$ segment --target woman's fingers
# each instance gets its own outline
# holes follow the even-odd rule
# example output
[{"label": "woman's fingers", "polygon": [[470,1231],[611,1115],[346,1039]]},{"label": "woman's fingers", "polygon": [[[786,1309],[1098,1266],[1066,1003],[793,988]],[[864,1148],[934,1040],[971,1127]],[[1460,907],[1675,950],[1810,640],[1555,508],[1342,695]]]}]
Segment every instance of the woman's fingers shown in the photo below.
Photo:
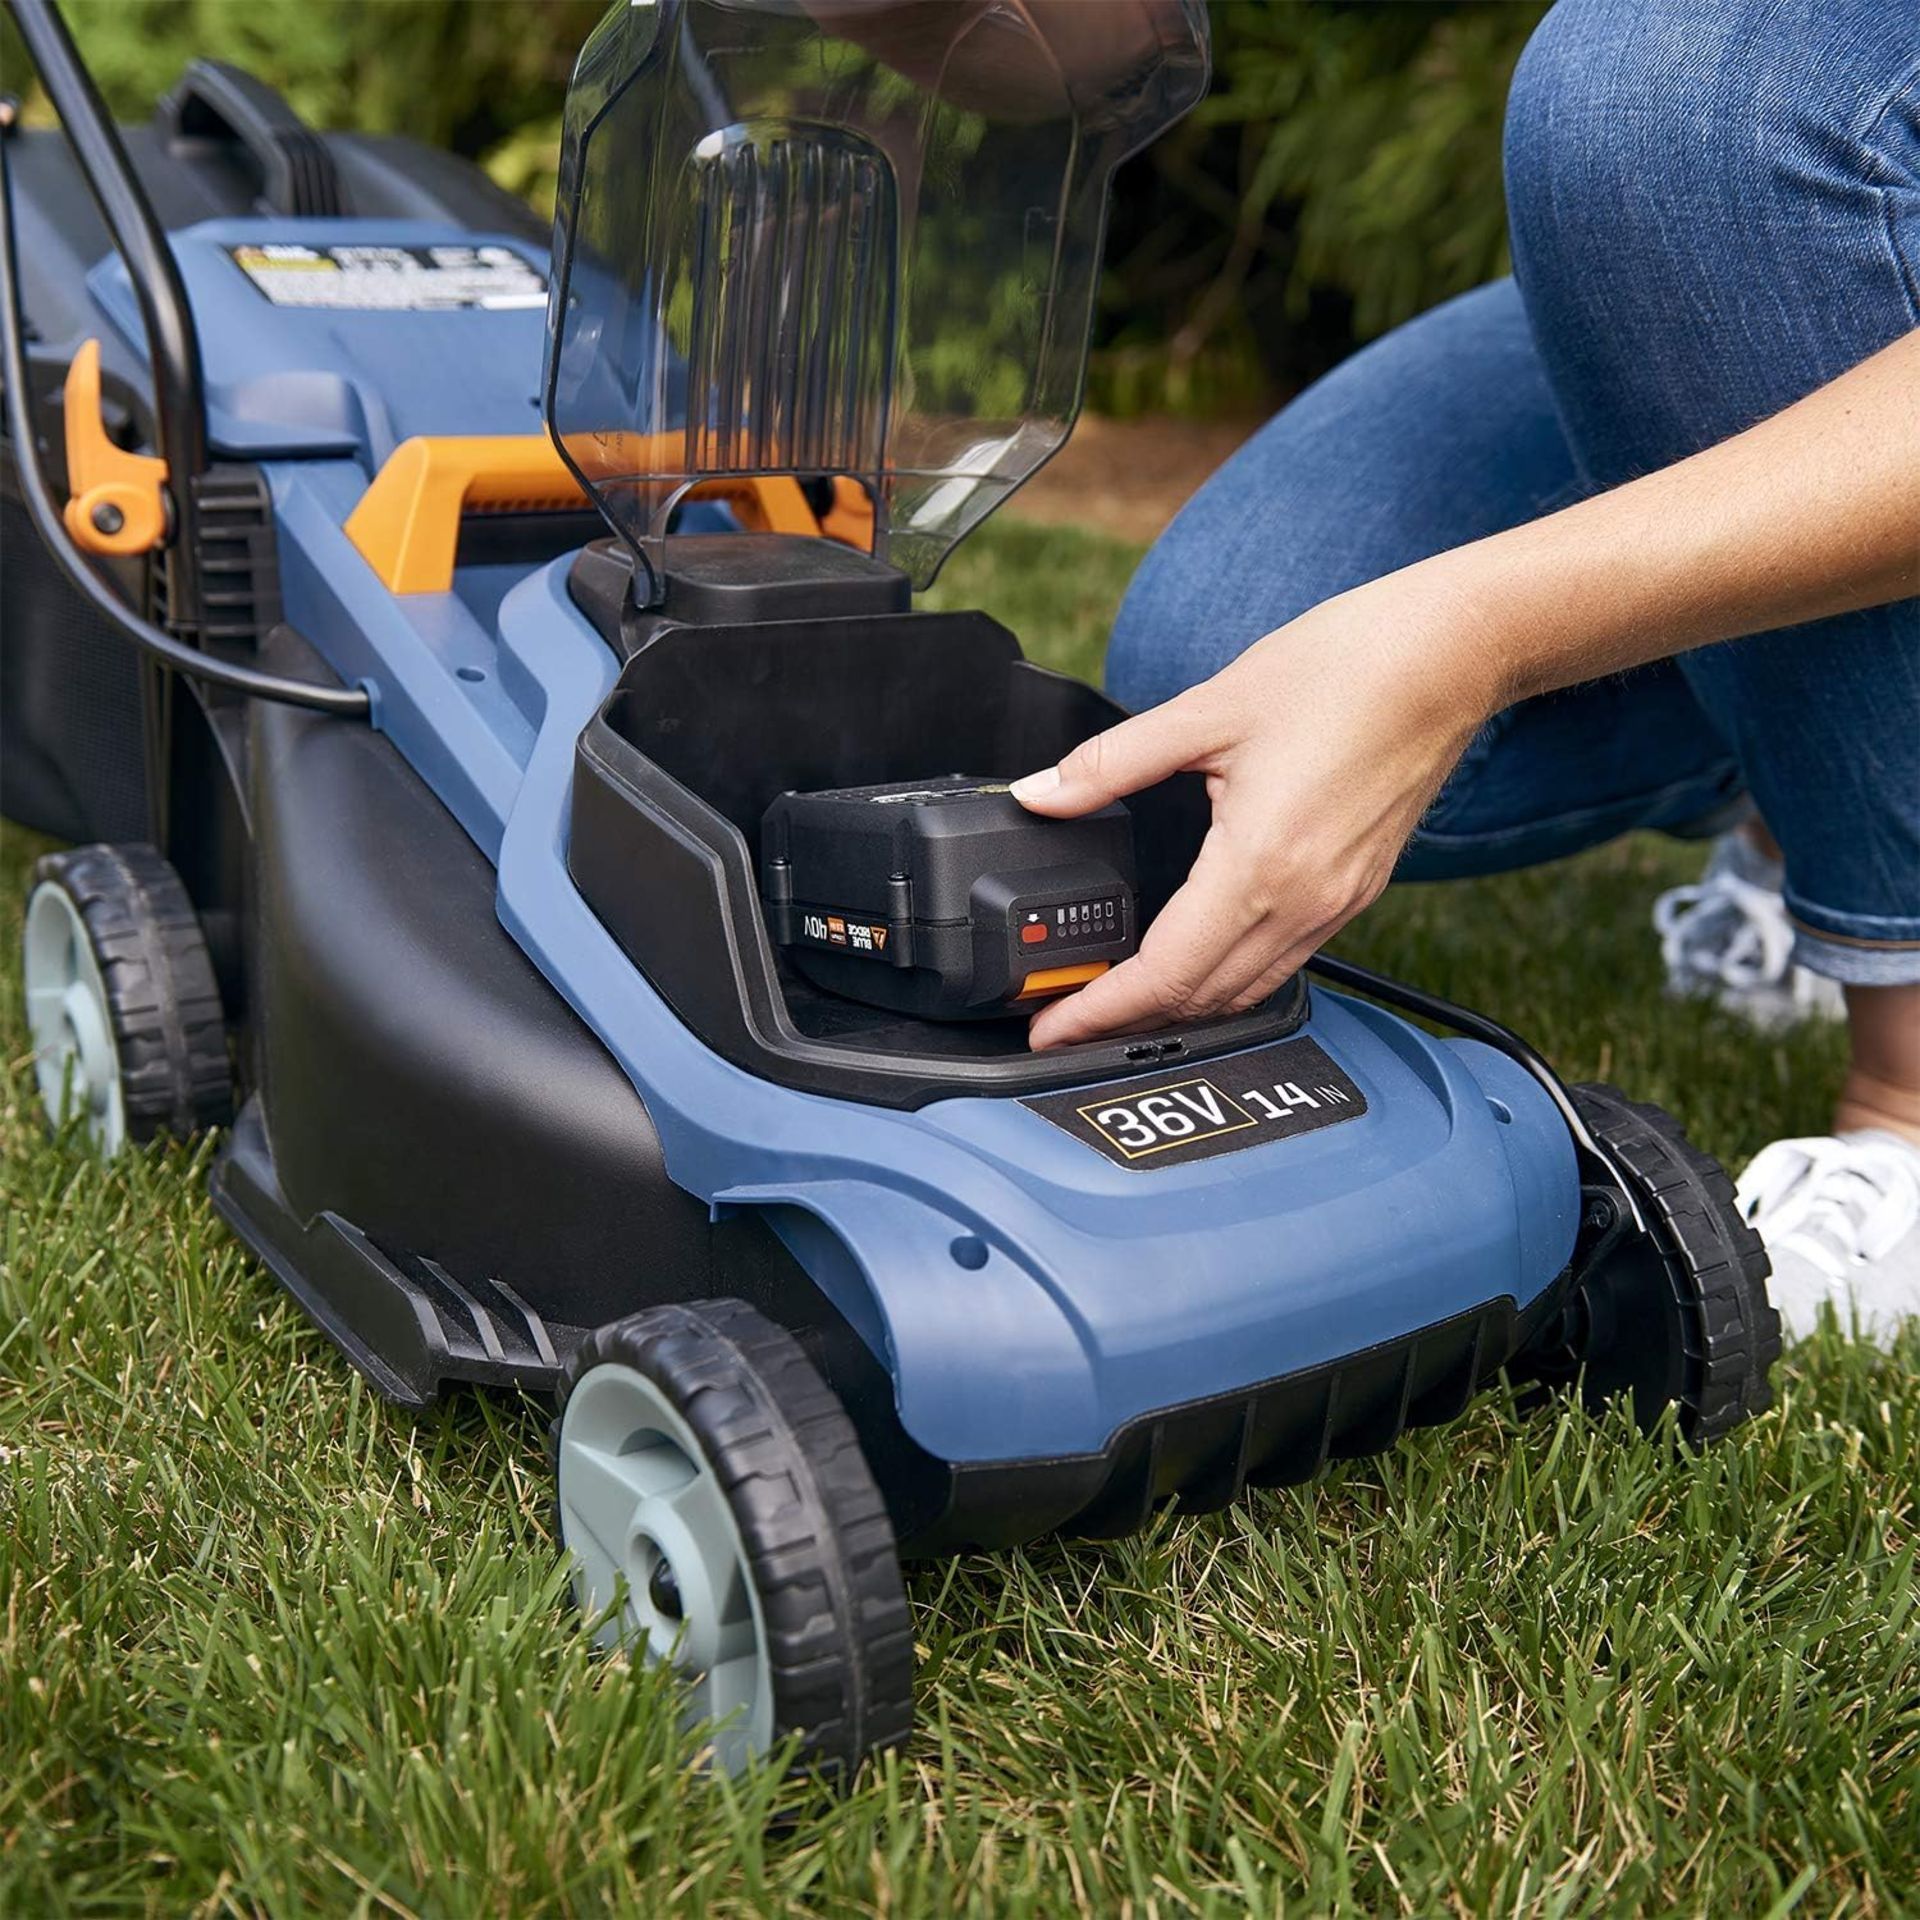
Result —
[{"label": "woman's fingers", "polygon": [[1030,1025],[1029,1044],[1037,1049],[1066,1044],[1108,1033],[1152,1030],[1180,1017],[1183,1004],[1201,987],[1211,970],[1211,956],[1237,944],[1246,927],[1243,916],[1234,910],[1234,891],[1226,870],[1231,865],[1215,828],[1208,833],[1186,883],[1175,893],[1144,936],[1138,953],[1064,1000],[1042,1010]]},{"label": "woman's fingers", "polygon": [[1031,811],[1061,818],[1077,817],[1201,764],[1222,745],[1218,705],[1203,692],[1184,695],[1090,738],[1055,765],[1015,781],[1010,788],[1015,798]]},{"label": "woman's fingers", "polygon": [[1189,878],[1150,927],[1139,953],[1071,996],[1042,1010],[1030,1025],[1029,1044],[1043,1050],[1116,1033],[1142,1032],[1257,1004],[1300,964],[1346,915],[1286,914],[1269,905],[1274,896],[1249,879],[1215,828]]}]

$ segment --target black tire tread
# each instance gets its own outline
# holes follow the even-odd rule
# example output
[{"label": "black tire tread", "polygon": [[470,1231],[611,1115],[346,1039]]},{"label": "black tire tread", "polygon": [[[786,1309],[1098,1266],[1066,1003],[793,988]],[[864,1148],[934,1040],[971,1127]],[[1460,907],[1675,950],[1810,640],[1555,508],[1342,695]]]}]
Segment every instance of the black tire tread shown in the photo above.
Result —
[{"label": "black tire tread", "polygon": [[164,1132],[183,1138],[232,1118],[232,1078],[226,1023],[210,953],[193,904],[174,870],[152,846],[94,844],[42,857],[35,865],[32,885],[55,884],[66,893],[79,913],[101,971],[116,1050],[129,1140],[142,1143]]},{"label": "black tire tread", "polygon": [[1593,1133],[1631,1181],[1693,1334],[1689,1347],[1689,1383],[1681,1402],[1681,1428],[1689,1441],[1712,1443],[1772,1406],[1771,1368],[1781,1353],[1780,1321],[1765,1287],[1771,1265],[1760,1237],[1737,1209],[1732,1178],[1719,1162],[1689,1141],[1678,1121],[1656,1104],[1635,1102],[1608,1084],[1584,1083],[1572,1089],[1574,1101]]},{"label": "black tire tread", "polygon": [[849,1780],[865,1757],[905,1743],[912,1722],[913,1633],[890,1520],[846,1412],[792,1336],[741,1300],[718,1299],[651,1309],[597,1329],[578,1349],[559,1391],[559,1413],[585,1371],[607,1361],[634,1367],[668,1393],[698,1438],[734,1510],[761,1605],[773,1682],[776,1737],[802,1730],[800,1763],[834,1779]]}]

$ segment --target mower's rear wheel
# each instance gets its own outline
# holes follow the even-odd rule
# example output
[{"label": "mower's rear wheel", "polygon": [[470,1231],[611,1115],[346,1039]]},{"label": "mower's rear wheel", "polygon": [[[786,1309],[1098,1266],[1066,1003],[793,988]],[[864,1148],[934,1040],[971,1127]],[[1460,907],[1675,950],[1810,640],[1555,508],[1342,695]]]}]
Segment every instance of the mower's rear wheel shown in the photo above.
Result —
[{"label": "mower's rear wheel", "polygon": [[800,1764],[844,1781],[867,1755],[904,1742],[911,1724],[912,1632],[889,1518],[846,1413],[791,1336],[741,1301],[719,1300],[651,1309],[598,1329],[583,1345],[567,1373],[554,1432],[561,1540],[574,1556],[576,1597],[605,1644],[625,1646],[639,1660],[671,1663],[685,1681],[688,1723],[710,1726],[714,1765],[732,1773],[797,1732]]},{"label": "mower's rear wheel", "polygon": [[1535,1351],[1523,1357],[1515,1371],[1553,1383],[1581,1375],[1583,1398],[1595,1410],[1620,1393],[1630,1393],[1636,1422],[1649,1430],[1669,1405],[1677,1405],[1681,1433],[1695,1444],[1714,1441],[1773,1404],[1769,1373],[1780,1352],[1780,1323],[1765,1287],[1770,1265],[1763,1244],[1735,1207],[1732,1181],[1719,1163],[1688,1142],[1678,1122],[1657,1106],[1631,1102],[1615,1088],[1590,1083],[1572,1090],[1579,1111],[1628,1184],[1646,1224],[1642,1231],[1628,1218]]},{"label": "mower's rear wheel", "polygon": [[181,1137],[231,1118],[231,1074],[225,1025],[213,965],[191,900],[174,869],[151,847],[94,845],[44,857],[36,865],[25,918],[23,968],[26,1008],[41,1101],[53,1126],[80,1116],[103,1158],[166,1131]]}]

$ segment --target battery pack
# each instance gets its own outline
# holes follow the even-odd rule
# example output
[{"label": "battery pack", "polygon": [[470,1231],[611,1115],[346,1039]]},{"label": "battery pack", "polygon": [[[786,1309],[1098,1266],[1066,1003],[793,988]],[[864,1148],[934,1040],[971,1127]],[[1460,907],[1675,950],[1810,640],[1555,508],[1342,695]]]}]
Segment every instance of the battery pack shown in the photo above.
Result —
[{"label": "battery pack", "polygon": [[1132,820],[1118,802],[1077,820],[1035,817],[1012,798],[1007,780],[950,774],[929,780],[780,795],[763,817],[761,891],[772,936],[808,980],[832,993],[927,1019],[972,1019],[1025,1014],[1041,1001],[1082,986],[1134,952],[1137,938]]}]

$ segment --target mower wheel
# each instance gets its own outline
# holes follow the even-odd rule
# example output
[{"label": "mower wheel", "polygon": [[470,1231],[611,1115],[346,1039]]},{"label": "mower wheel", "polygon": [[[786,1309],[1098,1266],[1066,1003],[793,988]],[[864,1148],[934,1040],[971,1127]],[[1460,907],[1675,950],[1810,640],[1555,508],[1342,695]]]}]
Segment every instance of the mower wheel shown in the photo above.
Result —
[{"label": "mower wheel", "polygon": [[26,1008],[41,1101],[53,1126],[79,1115],[103,1158],[164,1131],[183,1137],[231,1118],[231,1074],[226,1029],[213,966],[194,907],[174,869],[151,847],[94,845],[44,857],[36,865],[26,908],[23,961]]},{"label": "mower wheel", "polygon": [[710,1727],[713,1765],[731,1774],[797,1732],[799,1764],[844,1783],[868,1754],[903,1743],[911,1727],[912,1633],[889,1517],[844,1409],[791,1336],[743,1302],[724,1299],[650,1309],[596,1330],[577,1353],[562,1388],[554,1437],[561,1542],[573,1554],[575,1596],[602,1643],[676,1668],[685,1680],[687,1722]]},{"label": "mower wheel", "polygon": [[1588,1084],[1573,1089],[1575,1105],[1628,1184],[1646,1226],[1642,1230],[1627,1217],[1537,1349],[1522,1358],[1514,1371],[1552,1383],[1582,1375],[1584,1401],[1595,1409],[1622,1392],[1630,1392],[1637,1424],[1650,1430],[1668,1405],[1678,1405],[1681,1434],[1696,1445],[1714,1441],[1773,1404],[1769,1372],[1781,1349],[1780,1322],[1767,1294],[1768,1258],[1760,1238],[1737,1211],[1731,1179],[1718,1162],[1688,1142],[1678,1122],[1655,1105],[1634,1103],[1612,1086]]}]

